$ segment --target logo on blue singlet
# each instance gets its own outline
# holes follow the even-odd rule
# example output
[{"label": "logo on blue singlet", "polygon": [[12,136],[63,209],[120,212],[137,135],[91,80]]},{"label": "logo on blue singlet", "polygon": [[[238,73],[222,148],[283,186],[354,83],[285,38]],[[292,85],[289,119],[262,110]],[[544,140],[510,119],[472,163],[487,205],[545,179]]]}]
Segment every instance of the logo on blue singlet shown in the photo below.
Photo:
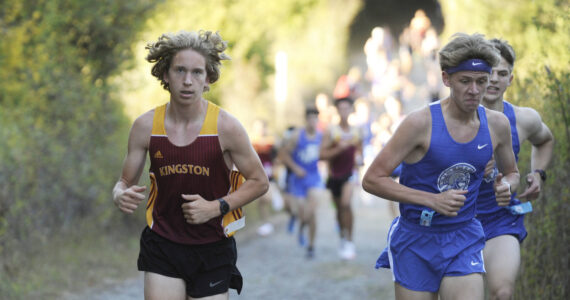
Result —
[{"label": "logo on blue singlet", "polygon": [[463,190],[467,190],[470,182],[470,174],[475,173],[476,169],[475,167],[467,163],[458,163],[448,168],[441,173],[438,178],[437,183],[438,188],[440,192],[444,192],[451,189]]},{"label": "logo on blue singlet", "polygon": [[310,163],[315,161],[319,159],[319,155],[320,147],[318,144],[308,144],[298,155],[299,159],[304,163]]}]

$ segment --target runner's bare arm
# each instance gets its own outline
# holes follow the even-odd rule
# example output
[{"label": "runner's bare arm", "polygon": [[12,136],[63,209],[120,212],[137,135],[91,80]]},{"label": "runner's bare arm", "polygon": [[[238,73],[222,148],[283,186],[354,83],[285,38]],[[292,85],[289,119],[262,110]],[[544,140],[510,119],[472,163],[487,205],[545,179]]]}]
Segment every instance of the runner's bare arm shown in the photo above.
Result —
[{"label": "runner's bare arm", "polygon": [[539,114],[534,109],[525,107],[516,107],[517,123],[521,125],[521,130],[528,141],[532,144],[531,165],[531,171],[526,177],[527,189],[518,197],[527,197],[527,199],[534,199],[539,196],[541,189],[542,181],[539,173],[534,170],[545,170],[548,166],[552,157],[552,154],[554,146],[554,138],[550,130],[547,125],[543,123]]},{"label": "runner's bare arm", "polygon": [[132,213],[145,198],[144,192],[147,186],[140,186],[136,185],[140,179],[146,160],[146,154],[148,149],[152,127],[152,120],[154,112],[150,111],[137,118],[133,124],[129,136],[127,154],[124,161],[121,176],[113,189],[113,200],[115,204],[122,211],[126,213]]},{"label": "runner's bare arm", "polygon": [[292,135],[286,142],[284,146],[279,150],[278,155],[279,159],[289,168],[296,174],[299,176],[304,176],[305,170],[301,168],[298,164],[296,164],[292,157],[292,154],[297,144],[300,133],[300,130],[296,130]]},{"label": "runner's bare arm", "polygon": [[392,137],[371,164],[363,178],[363,188],[370,193],[389,200],[405,203],[427,206],[442,214],[449,216],[456,216],[458,211],[464,204],[466,191],[450,190],[443,193],[436,194],[410,188],[396,182],[389,176],[393,171],[401,162],[405,161],[411,163],[419,161],[425,154],[429,147],[431,132],[431,115],[428,107],[427,108],[414,112],[404,119]]},{"label": "runner's bare arm", "polygon": [[339,142],[333,143],[332,135],[330,126],[324,133],[320,149],[320,160],[328,160],[333,158],[340,153],[345,149],[350,146],[350,143],[341,139]]},{"label": "runner's bare arm", "polygon": [[[246,180],[238,190],[229,195],[222,197],[228,204],[230,211],[243,206],[265,194],[268,189],[269,185],[268,179],[258,156],[250,142],[249,138],[245,130],[238,120],[223,110],[220,110],[218,117],[218,136],[226,165],[231,169],[234,164]],[[206,222],[211,219],[221,215],[220,204],[216,199],[204,199],[199,194],[187,195],[180,195],[186,202],[182,204],[182,209],[187,222],[193,224],[201,224]]]},{"label": "runner's bare arm", "polygon": [[237,191],[231,194],[231,197],[224,197],[230,206],[230,210],[232,210],[245,205],[261,196],[267,192],[269,186],[269,182],[258,155],[255,151],[245,130],[241,123],[234,117],[225,111],[221,109],[218,122],[218,129],[222,151],[224,151],[224,157],[228,157],[231,161],[243,175],[246,180]]}]

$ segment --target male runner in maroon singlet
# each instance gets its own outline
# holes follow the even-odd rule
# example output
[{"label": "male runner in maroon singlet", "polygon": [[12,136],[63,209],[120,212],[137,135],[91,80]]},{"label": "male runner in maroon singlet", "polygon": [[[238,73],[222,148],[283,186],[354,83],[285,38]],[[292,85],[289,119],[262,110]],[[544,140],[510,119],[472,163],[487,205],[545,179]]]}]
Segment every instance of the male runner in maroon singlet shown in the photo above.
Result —
[{"label": "male runner in maroon singlet", "polygon": [[[164,34],[154,43],[149,44],[147,60],[153,64],[152,73],[170,93],[170,101],[142,115],[135,120],[130,133],[127,152],[121,176],[113,190],[113,200],[120,210],[131,214],[144,199],[145,186],[137,186],[148,152],[151,160],[150,172],[151,186],[146,211],[147,226],[141,236],[141,248],[138,261],[138,269],[144,272],[145,299],[188,299],[208,297],[208,299],[229,299],[228,288],[241,290],[242,278],[236,266],[237,254],[234,239],[224,232],[222,219],[225,214],[250,202],[267,191],[268,181],[260,161],[251,144],[244,128],[236,118],[201,96],[219,78],[221,61],[229,58],[224,52],[227,46],[219,34],[208,31],[190,32],[181,31],[175,34]],[[246,180],[238,190],[229,195],[231,187],[230,172],[234,166],[242,173]]]},{"label": "male runner in maroon singlet", "polygon": [[340,230],[340,235],[341,241],[339,251],[339,256],[343,259],[354,259],[356,254],[355,247],[352,238],[352,233],[354,218],[351,207],[351,203],[355,182],[354,174],[357,155],[361,157],[362,149],[362,134],[358,128],[350,125],[348,122],[348,118],[353,109],[353,100],[350,98],[342,98],[334,100],[340,119],[339,125],[331,125],[323,136],[320,153],[320,158],[324,160],[328,160],[329,166],[329,175],[326,186],[331,192],[337,211],[337,219]]}]

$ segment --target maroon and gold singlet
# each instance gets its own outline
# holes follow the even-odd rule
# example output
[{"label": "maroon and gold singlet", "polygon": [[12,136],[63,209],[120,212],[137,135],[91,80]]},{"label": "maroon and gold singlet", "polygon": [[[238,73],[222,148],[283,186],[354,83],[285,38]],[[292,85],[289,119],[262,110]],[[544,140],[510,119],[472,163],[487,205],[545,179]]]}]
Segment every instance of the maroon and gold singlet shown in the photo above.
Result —
[{"label": "maroon and gold singlet", "polygon": [[360,133],[356,127],[350,127],[349,131],[345,131],[339,126],[333,126],[331,129],[331,138],[333,143],[337,143],[341,140],[349,140],[352,144],[347,148],[330,160],[330,177],[335,178],[343,178],[351,175],[354,169],[355,163],[356,144],[361,142],[361,138]]},{"label": "maroon and gold singlet", "polygon": [[214,201],[228,194],[230,190],[230,171],[225,163],[217,132],[217,123],[220,107],[208,101],[207,113],[199,135],[191,144],[184,146],[177,146],[171,143],[168,139],[164,125],[166,104],[155,108],[152,132],[150,140],[149,151],[151,163],[149,173],[151,181],[151,187],[146,210],[146,218],[148,226],[156,233],[176,243],[189,244],[202,244],[214,242],[225,238],[221,223],[222,217],[216,217],[203,224],[198,225],[188,224],[184,218],[181,206],[185,201],[180,195],[185,194],[198,194],[206,200]]}]

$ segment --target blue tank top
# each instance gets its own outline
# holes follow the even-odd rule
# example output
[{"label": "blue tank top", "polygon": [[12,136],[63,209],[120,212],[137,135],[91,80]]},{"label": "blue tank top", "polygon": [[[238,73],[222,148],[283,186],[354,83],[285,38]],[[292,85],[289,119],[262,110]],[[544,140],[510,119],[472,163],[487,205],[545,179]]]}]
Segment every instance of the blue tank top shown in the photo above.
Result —
[{"label": "blue tank top", "polygon": [[[502,209],[506,209],[506,208],[498,206],[495,195],[493,186],[495,178],[498,173],[496,165],[493,172],[490,176],[485,177],[481,185],[477,202],[477,214],[492,214]],[[503,101],[503,112],[507,117],[511,127],[512,145],[516,161],[518,162],[518,156],[520,149],[519,139],[516,124],[516,118],[512,104],[508,103],[507,101]],[[521,203],[516,198],[516,193],[513,193],[511,199],[510,205]]]},{"label": "blue tank top", "polygon": [[432,193],[441,193],[451,189],[458,189],[467,190],[465,205],[459,210],[457,217],[448,217],[435,212],[430,208],[424,206],[400,203],[400,213],[406,220],[419,224],[422,211],[426,210],[433,213],[431,226],[455,224],[471,220],[475,217],[475,204],[486,165],[492,156],[493,148],[484,107],[479,106],[477,111],[480,123],[477,135],[470,141],[466,143],[459,143],[454,140],[449,133],[443,117],[440,101],[429,104],[431,113],[432,125],[430,144],[429,149],[421,160],[412,164],[402,163],[400,183],[408,187]]},{"label": "blue tank top", "polygon": [[293,161],[304,169],[307,173],[318,172],[318,167],[317,165],[319,158],[320,147],[322,139],[322,133],[318,131],[316,132],[314,137],[310,139],[307,134],[305,129],[301,129],[297,143],[297,145],[292,154]]}]

